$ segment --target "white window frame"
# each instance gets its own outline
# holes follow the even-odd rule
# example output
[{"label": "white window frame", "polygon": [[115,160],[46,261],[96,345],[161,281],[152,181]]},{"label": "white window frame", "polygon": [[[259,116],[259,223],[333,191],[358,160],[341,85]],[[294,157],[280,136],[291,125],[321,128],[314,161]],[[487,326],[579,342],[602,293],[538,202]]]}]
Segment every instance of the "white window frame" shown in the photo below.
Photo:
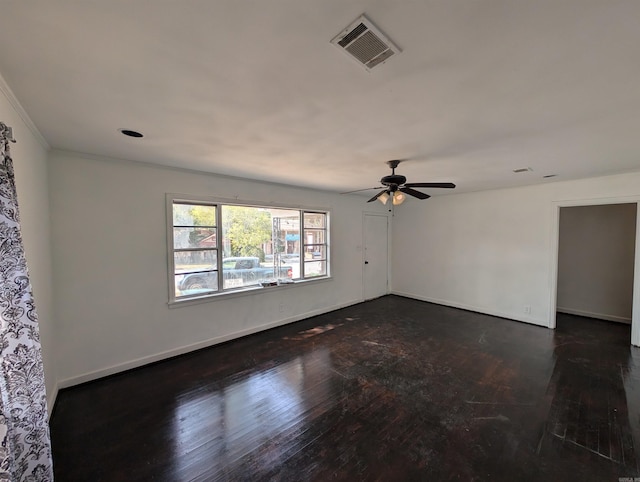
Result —
[{"label": "white window frame", "polygon": [[[329,234],[328,229],[328,224],[329,216],[326,215],[324,227],[307,227],[305,223],[305,217],[307,214],[327,214],[322,211],[306,210],[300,211],[300,257],[300,269],[303,279],[307,280],[317,278],[321,278],[324,276],[305,277],[305,268],[308,262],[325,262],[325,268],[328,274],[329,272],[329,267],[328,238]],[[308,246],[325,246],[325,256],[314,261],[307,261],[304,257]],[[305,234],[307,229],[311,230],[324,231],[325,243],[308,243]]]},{"label": "white window frame", "polygon": [[[217,298],[251,294],[271,287],[265,288],[258,286],[224,288],[223,267],[222,206],[238,206],[258,208],[291,210],[299,212],[300,226],[300,278],[276,288],[283,289],[301,284],[311,283],[331,279],[330,260],[330,230],[331,210],[323,208],[249,201],[243,201],[203,196],[166,193],[166,200],[168,280],[169,305],[177,305],[192,302],[210,301]],[[216,207],[216,248],[211,248],[216,250],[218,289],[209,293],[177,297],[175,291],[175,266],[174,253],[182,250],[174,248],[174,237],[173,208],[174,204],[190,204]],[[325,262],[326,275],[305,277],[304,268],[304,251],[307,244],[303,239],[305,214],[325,214],[325,258],[317,260]]]}]

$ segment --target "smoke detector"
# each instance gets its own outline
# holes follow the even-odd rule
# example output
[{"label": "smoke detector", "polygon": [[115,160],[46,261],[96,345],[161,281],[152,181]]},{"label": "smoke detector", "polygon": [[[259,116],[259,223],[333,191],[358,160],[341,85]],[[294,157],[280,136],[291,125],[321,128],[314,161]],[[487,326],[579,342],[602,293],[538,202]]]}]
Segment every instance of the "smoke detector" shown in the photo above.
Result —
[{"label": "smoke detector", "polygon": [[388,39],[388,37],[372,24],[370,20],[363,14],[335,37],[330,42],[369,71],[375,67],[383,63],[389,58],[394,55],[402,51]]}]

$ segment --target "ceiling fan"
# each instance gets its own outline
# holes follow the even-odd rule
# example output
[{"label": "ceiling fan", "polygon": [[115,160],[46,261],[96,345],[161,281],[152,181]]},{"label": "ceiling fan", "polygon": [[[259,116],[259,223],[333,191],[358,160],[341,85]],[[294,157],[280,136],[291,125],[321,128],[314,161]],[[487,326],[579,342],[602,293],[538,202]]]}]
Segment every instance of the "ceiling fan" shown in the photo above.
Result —
[{"label": "ceiling fan", "polygon": [[371,202],[378,200],[384,204],[391,198],[393,205],[397,205],[402,204],[406,198],[405,194],[421,199],[427,199],[432,196],[419,191],[412,189],[416,187],[427,188],[456,188],[455,184],[447,182],[406,183],[406,176],[395,174],[395,170],[401,161],[399,160],[391,160],[386,162],[392,170],[392,174],[382,177],[380,181],[382,186],[351,191],[342,194],[358,192],[374,189],[384,189],[366,202]]}]

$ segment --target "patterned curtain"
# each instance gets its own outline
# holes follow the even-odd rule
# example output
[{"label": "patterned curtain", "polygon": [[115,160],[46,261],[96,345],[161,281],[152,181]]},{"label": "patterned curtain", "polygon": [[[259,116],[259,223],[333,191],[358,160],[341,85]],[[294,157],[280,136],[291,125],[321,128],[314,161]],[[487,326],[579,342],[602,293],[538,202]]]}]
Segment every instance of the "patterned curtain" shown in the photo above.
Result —
[{"label": "patterned curtain", "polygon": [[44,376],[36,311],[34,306],[21,237],[13,164],[9,153],[9,141],[13,141],[10,128],[0,122],[0,435],[0,481],[27,481],[32,482],[53,481],[53,477]]}]

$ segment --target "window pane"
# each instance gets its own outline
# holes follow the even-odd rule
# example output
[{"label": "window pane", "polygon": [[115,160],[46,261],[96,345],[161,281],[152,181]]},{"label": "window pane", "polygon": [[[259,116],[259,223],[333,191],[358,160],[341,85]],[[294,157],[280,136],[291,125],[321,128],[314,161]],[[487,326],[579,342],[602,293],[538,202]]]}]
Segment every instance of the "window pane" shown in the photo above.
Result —
[{"label": "window pane", "polygon": [[223,262],[223,269],[235,269],[236,264],[236,260],[232,258],[230,259],[224,259]]},{"label": "window pane", "polygon": [[184,275],[175,275],[175,296],[177,297],[201,294],[218,290],[217,277],[217,271],[211,272],[195,273]]},{"label": "window pane", "polygon": [[173,226],[216,226],[216,206],[203,205],[183,204],[173,203]]},{"label": "window pane", "polygon": [[327,256],[326,255],[326,245],[312,245],[310,246],[305,246],[305,262],[314,259],[321,259],[326,260]]},{"label": "window pane", "polygon": [[305,229],[304,231],[305,245],[318,244],[326,244],[326,230],[322,229]]},{"label": "window pane", "polygon": [[271,252],[271,242],[273,226],[270,213],[265,209],[243,206],[231,206],[223,205],[222,210],[222,243],[224,258],[239,257],[257,257],[261,260],[265,259],[266,252]]},{"label": "window pane", "polygon": [[223,260],[223,270],[224,288],[234,288],[257,285],[263,282],[272,281],[279,279],[291,278],[293,274],[292,266],[280,264],[278,267],[271,262],[260,262],[259,258],[255,257],[232,257]]},{"label": "window pane", "polygon": [[272,233],[272,250],[267,254],[273,254],[276,259],[279,255],[281,261],[286,256],[300,253],[300,212],[296,210],[268,209],[271,215],[273,232]]},{"label": "window pane", "polygon": [[323,213],[316,213],[304,212],[304,228],[311,227],[326,227],[326,215]]},{"label": "window pane", "polygon": [[[225,285],[245,286],[249,284],[256,284],[262,280],[284,277],[293,277],[293,266],[297,264],[297,276],[299,277],[299,262],[301,241],[300,230],[300,210],[222,205],[222,233],[223,265]],[[241,268],[254,270],[249,273],[240,273]]]},{"label": "window pane", "polygon": [[217,244],[216,235],[216,228],[183,227],[173,229],[174,237],[174,249],[199,248],[216,248]]},{"label": "window pane", "polygon": [[300,264],[300,256],[299,252],[295,252],[297,253],[284,254],[280,256],[281,263],[284,267],[291,268],[292,274],[291,279],[299,279],[301,275]]},{"label": "window pane", "polygon": [[198,250],[196,251],[174,252],[174,260],[175,274],[199,271],[209,271],[217,269],[217,250]]},{"label": "window pane", "polygon": [[306,279],[310,277],[325,276],[327,274],[326,267],[326,261],[322,260],[323,261],[305,261],[304,266],[305,274]]}]

